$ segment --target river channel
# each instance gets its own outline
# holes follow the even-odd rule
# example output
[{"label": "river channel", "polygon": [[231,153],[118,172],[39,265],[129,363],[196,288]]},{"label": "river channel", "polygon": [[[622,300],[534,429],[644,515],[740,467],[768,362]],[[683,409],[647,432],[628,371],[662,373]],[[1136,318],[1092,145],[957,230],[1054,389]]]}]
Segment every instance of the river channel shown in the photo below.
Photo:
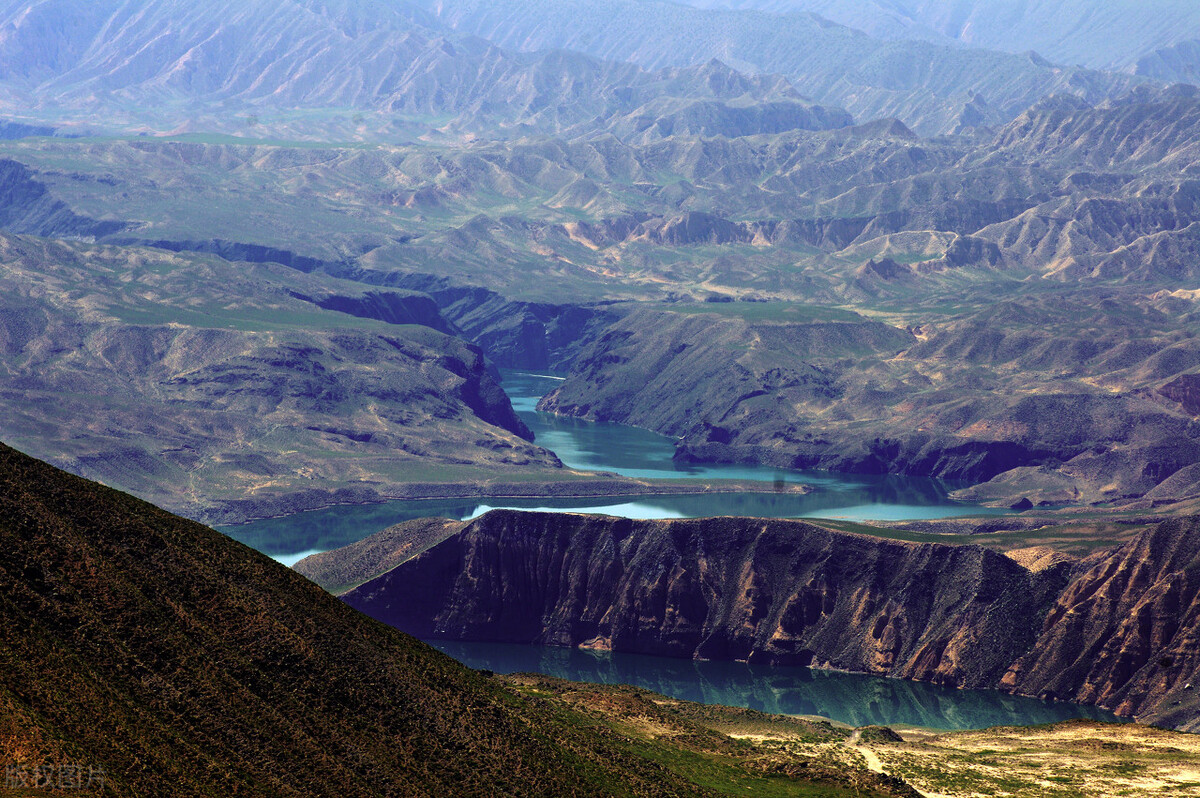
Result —
[{"label": "river channel", "polygon": [[503,385],[522,420],[534,431],[538,444],[553,451],[570,468],[607,472],[635,478],[674,479],[736,479],[775,484],[784,483],[806,484],[814,488],[810,493],[764,492],[710,493],[622,497],[607,500],[592,498],[542,498],[421,500],[329,508],[223,528],[223,532],[289,565],[310,554],[346,545],[400,521],[436,516],[467,520],[495,508],[590,512],[634,518],[671,518],[729,516],[897,521],[931,519],[1002,512],[952,501],[948,495],[955,486],[934,479],[888,475],[855,475],[816,471],[791,471],[759,466],[718,464],[706,465],[677,464],[673,459],[674,441],[650,431],[622,425],[591,422],[536,412],[537,400],[557,386],[561,378],[505,370]]},{"label": "river channel", "polygon": [[[626,497],[605,501],[592,498],[424,500],[329,508],[221,529],[227,534],[289,565],[308,554],[342,546],[406,519],[434,516],[468,519],[495,507],[596,512],[636,518],[672,518],[729,515],[788,518],[822,517],[855,520],[906,520],[989,514],[995,511],[954,502],[947,496],[954,486],[937,480],[895,476],[869,476],[783,470],[743,465],[684,465],[673,461],[673,440],[645,430],[614,424],[599,424],[536,412],[537,400],[556,386],[561,378],[511,371],[504,374],[504,387],[521,417],[535,433],[538,444],[555,452],[567,466],[640,478],[679,479],[717,478],[807,484],[815,489],[808,494],[762,492]],[[996,691],[962,690],[862,675],[722,662],[697,662],[640,655],[509,644],[429,641],[470,667],[504,673],[531,671],[579,681],[631,684],[685,700],[748,707],[774,713],[817,715],[850,724],[914,725],[947,730],[1051,722],[1079,717],[1114,721],[1114,715],[1098,708],[1010,696]]]}]

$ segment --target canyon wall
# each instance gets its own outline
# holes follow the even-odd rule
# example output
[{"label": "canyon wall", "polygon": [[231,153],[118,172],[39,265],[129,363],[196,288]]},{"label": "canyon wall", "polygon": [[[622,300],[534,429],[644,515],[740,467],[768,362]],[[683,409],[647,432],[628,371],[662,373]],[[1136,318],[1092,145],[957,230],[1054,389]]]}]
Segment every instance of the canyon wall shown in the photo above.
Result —
[{"label": "canyon wall", "polygon": [[1142,720],[1200,729],[1191,687],[1198,665],[1194,600],[1200,585],[1200,521],[1175,521],[1153,528],[1126,546],[1079,563],[1062,561],[1036,571],[983,547],[908,543],[832,531],[801,521],[726,518],[659,521],[495,511],[469,523],[420,554],[342,596],[353,607],[419,637],[575,646],[668,656],[818,666],[973,688],[995,687],[1022,694],[1093,703]]}]

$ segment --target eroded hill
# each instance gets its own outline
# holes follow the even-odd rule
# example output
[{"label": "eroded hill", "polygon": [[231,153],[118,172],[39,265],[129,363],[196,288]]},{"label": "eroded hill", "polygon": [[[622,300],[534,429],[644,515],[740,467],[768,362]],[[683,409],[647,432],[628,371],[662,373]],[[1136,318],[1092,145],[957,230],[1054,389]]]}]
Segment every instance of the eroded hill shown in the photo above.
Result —
[{"label": "eroded hill", "polygon": [[[328,293],[330,283],[307,280],[297,271],[149,251],[69,245],[7,236],[0,241],[0,340],[1,432],[19,445],[75,471],[154,499],[180,511],[199,516],[227,502],[283,502],[278,509],[341,501],[371,501],[407,482],[473,479],[500,469],[551,473],[562,470],[556,457],[533,444],[479,350],[429,325],[450,329],[430,297],[401,291]],[[370,307],[377,319],[362,319],[352,311]]]}]

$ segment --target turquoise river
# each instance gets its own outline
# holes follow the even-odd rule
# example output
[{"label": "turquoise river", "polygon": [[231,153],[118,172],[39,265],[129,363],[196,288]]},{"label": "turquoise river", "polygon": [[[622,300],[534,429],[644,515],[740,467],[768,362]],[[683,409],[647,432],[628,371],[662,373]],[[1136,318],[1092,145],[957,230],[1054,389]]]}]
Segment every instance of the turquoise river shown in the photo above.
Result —
[{"label": "turquoise river", "polygon": [[[555,452],[566,466],[642,478],[682,479],[717,478],[806,484],[815,489],[805,494],[758,492],[626,497],[605,501],[592,498],[424,500],[329,508],[223,528],[225,533],[289,565],[306,555],[346,545],[402,520],[433,516],[467,519],[497,507],[603,513],[635,518],[670,518],[739,515],[762,517],[896,521],[987,514],[997,511],[953,502],[948,494],[954,487],[937,480],[894,476],[869,476],[783,470],[743,465],[683,465],[673,461],[673,440],[648,431],[615,424],[594,423],[536,412],[537,399],[557,386],[559,377],[510,371],[504,373],[504,387],[521,417],[535,433],[538,444]],[[855,674],[721,662],[697,662],[621,653],[603,653],[529,645],[429,641],[467,666],[502,673],[532,671],[575,680],[636,685],[684,700],[748,707],[767,712],[823,716],[849,724],[915,725],[940,729],[969,729],[1000,725],[1045,723],[1079,717],[1114,721],[1114,715],[1098,708],[1015,697],[995,691],[969,691]]]}]

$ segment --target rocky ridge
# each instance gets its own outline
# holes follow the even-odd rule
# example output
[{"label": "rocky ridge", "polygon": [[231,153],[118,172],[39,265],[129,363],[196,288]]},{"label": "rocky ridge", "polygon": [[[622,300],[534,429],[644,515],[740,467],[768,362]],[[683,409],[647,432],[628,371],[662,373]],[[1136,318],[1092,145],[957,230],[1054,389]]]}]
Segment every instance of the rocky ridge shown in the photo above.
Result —
[{"label": "rocky ridge", "polygon": [[[474,521],[435,525],[432,545],[341,596],[350,606],[420,636],[588,647],[690,658],[731,659],[828,667],[968,687],[998,687],[1015,693],[1098,704],[1147,723],[1167,723],[1189,731],[1200,728],[1192,685],[1200,671],[1192,642],[1197,624],[1192,608],[1200,524],[1193,517],[1159,524],[1125,546],[1078,561],[1060,557],[1025,557],[1026,564],[980,547],[906,543],[832,531],[803,522],[728,518],[664,521],[494,511]],[[334,552],[300,565],[300,570],[323,581],[344,555]]]}]

